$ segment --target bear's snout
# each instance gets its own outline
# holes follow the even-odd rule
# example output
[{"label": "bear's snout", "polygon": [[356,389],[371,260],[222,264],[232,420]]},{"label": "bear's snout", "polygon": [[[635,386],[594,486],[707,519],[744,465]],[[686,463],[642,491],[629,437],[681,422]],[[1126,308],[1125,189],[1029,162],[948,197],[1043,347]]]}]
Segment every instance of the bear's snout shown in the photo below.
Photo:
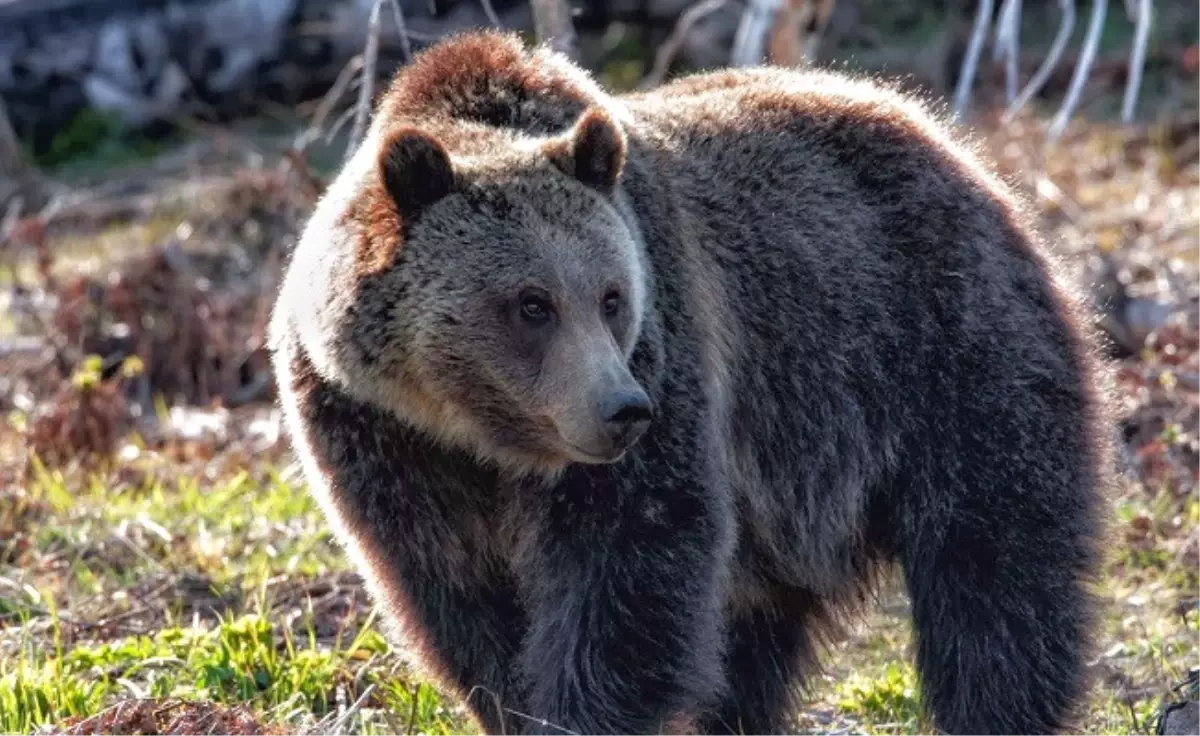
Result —
[{"label": "bear's snout", "polygon": [[614,450],[623,451],[637,441],[649,426],[653,418],[653,407],[645,391],[636,385],[631,387],[622,387],[609,393],[602,401],[599,408],[599,418],[605,433]]}]

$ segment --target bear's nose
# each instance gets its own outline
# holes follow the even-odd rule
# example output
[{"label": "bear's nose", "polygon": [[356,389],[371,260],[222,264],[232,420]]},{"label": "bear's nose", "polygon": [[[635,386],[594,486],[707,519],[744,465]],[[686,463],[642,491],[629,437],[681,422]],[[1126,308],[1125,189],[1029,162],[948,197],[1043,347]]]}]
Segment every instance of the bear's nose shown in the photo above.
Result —
[{"label": "bear's nose", "polygon": [[614,445],[628,445],[637,439],[646,429],[653,418],[653,409],[649,397],[640,389],[624,389],[610,394],[602,404],[599,412],[607,434]]}]

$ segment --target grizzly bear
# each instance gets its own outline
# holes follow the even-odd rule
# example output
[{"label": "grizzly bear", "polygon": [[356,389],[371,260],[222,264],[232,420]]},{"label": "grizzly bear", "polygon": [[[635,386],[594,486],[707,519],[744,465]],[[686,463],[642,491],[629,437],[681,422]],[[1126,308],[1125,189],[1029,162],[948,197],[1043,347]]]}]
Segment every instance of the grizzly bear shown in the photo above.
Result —
[{"label": "grizzly bear", "polygon": [[936,728],[962,733],[1037,733],[1068,729],[1086,688],[1102,485],[1108,461],[1097,361],[1079,308],[1012,192],[922,103],[879,84],[829,72],[761,68],[696,74],[642,94],[610,95],[567,58],[500,32],[470,32],[432,46],[399,71],[377,106],[366,138],[320,200],[289,264],[270,326],[273,357],[288,429],[312,490],[397,634],[489,732],[645,733],[680,727],[706,733],[774,733],[787,728],[831,626],[865,598],[878,571],[896,563],[909,593],[922,700]]}]

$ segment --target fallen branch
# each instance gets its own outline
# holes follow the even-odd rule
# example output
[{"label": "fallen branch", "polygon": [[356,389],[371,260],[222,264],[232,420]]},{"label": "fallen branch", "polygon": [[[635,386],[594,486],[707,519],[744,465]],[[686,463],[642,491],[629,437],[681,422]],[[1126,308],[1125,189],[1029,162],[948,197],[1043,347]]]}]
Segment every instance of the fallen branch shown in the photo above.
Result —
[{"label": "fallen branch", "polygon": [[3,99],[0,99],[0,208],[5,208],[10,199],[21,199],[19,206],[28,211],[36,210],[44,206],[46,195],[43,182],[36,171],[26,161],[20,143],[12,126]]},{"label": "fallen branch", "polygon": [[0,340],[0,359],[8,359],[16,357],[33,357],[41,355],[47,348],[51,347],[51,343],[39,336],[17,336]]}]

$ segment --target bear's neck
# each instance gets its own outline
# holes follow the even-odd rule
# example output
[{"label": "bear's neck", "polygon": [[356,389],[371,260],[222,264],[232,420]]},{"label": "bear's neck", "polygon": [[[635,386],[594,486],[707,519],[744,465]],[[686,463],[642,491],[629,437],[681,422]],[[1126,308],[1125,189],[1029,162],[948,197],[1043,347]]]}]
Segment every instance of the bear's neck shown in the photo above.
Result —
[{"label": "bear's neck", "polygon": [[291,390],[296,395],[311,435],[308,439],[318,454],[327,456],[331,465],[342,464],[352,455],[363,476],[382,486],[393,484],[404,487],[405,492],[429,493],[472,504],[497,500],[505,483],[497,470],[481,462],[469,453],[441,442],[425,431],[402,421],[392,412],[356,398],[319,375],[303,349],[296,345],[291,358]]}]

